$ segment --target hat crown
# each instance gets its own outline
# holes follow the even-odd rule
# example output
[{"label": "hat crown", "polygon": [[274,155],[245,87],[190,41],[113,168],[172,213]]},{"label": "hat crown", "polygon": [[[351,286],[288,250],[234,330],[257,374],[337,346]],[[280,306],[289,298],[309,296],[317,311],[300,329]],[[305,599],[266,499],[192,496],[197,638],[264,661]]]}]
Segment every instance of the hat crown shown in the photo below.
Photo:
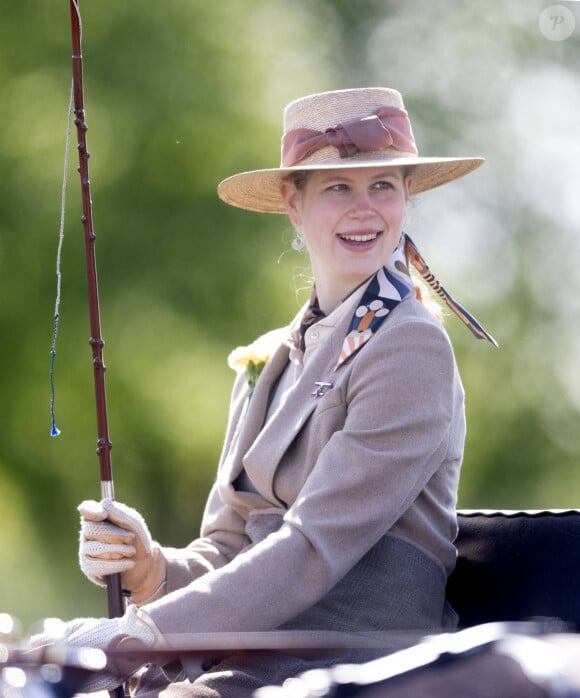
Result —
[{"label": "hat crown", "polygon": [[396,90],[388,88],[356,88],[351,89],[332,91],[306,96],[289,103],[284,110],[283,125],[284,134],[295,129],[305,128],[320,131],[332,128],[345,121],[370,116],[382,107],[392,107],[404,110],[402,95]]},{"label": "hat crown", "polygon": [[218,194],[227,203],[254,211],[285,213],[286,207],[281,194],[281,183],[292,171],[343,168],[398,167],[411,167],[410,193],[414,194],[430,189],[468,174],[483,163],[483,158],[463,157],[419,157],[410,122],[400,91],[390,88],[371,87],[330,91],[309,95],[290,102],[284,109],[280,167],[243,172],[223,180],[218,187]]}]

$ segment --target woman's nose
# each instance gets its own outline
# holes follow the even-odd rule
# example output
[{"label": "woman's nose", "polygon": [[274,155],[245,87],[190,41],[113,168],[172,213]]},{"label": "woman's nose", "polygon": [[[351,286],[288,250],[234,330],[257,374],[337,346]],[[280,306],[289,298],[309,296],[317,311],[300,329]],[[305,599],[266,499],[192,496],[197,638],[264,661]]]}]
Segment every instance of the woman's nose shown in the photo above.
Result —
[{"label": "woman's nose", "polygon": [[349,210],[349,215],[354,218],[365,219],[374,216],[374,210],[369,199],[369,195],[365,192],[364,192],[354,194],[351,203]]}]

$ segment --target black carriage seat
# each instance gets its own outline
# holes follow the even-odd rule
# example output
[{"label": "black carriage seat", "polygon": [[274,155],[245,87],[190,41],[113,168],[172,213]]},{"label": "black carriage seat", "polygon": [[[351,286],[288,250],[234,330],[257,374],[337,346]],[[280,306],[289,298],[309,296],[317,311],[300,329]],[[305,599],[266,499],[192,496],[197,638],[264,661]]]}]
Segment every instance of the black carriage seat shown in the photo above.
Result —
[{"label": "black carriage seat", "polygon": [[570,623],[571,630],[580,630],[580,510],[458,510],[459,533],[456,542],[458,553],[457,565],[448,582],[447,598],[460,617],[460,628],[495,621],[518,621],[542,618],[556,618]]}]

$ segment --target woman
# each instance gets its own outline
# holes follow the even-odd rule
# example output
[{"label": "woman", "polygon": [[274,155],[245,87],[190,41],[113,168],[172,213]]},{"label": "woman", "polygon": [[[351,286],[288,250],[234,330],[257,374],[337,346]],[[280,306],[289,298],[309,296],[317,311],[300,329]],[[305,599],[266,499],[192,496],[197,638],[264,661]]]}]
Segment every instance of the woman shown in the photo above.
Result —
[{"label": "woman", "polygon": [[[306,630],[363,633],[370,631],[422,631],[454,627],[457,620],[445,600],[446,579],[455,564],[456,495],[465,434],[464,397],[450,342],[440,323],[419,300],[407,268],[410,259],[443,294],[403,228],[409,196],[468,174],[483,162],[481,158],[419,158],[400,93],[390,89],[368,88],[316,94],[293,102],[285,110],[281,168],[241,173],[223,181],[217,192],[226,203],[257,211],[287,213],[297,232],[296,247],[307,246],[315,282],[311,299],[289,326],[267,334],[246,350],[235,351],[230,362],[240,369],[233,390],[227,431],[217,477],[206,506],[200,537],[181,551],[154,544],[143,520],[133,509],[112,501],[82,503],[81,567],[90,579],[103,585],[105,575],[119,571],[133,602],[122,619],[76,620],[64,627],[68,644],[106,647],[127,635],[150,646],[177,643],[179,634],[230,631]],[[184,657],[180,675],[151,668],[140,680],[138,692],[155,694],[173,681],[171,689],[192,696],[249,696],[260,685],[280,682],[307,666],[299,658],[229,659],[203,670]],[[489,337],[465,311],[447,299],[477,335]]]}]

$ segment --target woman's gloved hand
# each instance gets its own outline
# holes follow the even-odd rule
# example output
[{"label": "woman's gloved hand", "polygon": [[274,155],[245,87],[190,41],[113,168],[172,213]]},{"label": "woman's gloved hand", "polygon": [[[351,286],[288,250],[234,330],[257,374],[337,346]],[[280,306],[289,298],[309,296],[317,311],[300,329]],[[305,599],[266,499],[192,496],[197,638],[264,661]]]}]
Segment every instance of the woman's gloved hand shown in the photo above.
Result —
[{"label": "woman's gloved hand", "polygon": [[101,586],[106,586],[106,576],[121,572],[122,587],[130,592],[132,601],[142,603],[152,599],[165,580],[166,564],[160,546],[153,541],[143,517],[135,510],[119,502],[109,499],[105,499],[100,502],[89,500],[82,502],[78,509],[81,516],[81,525],[79,551],[79,559],[81,570],[94,583]]},{"label": "woman's gloved hand", "polygon": [[[104,670],[91,676],[83,687],[83,692],[89,692],[113,689],[121,684],[145,662],[146,658],[141,661],[135,658],[138,654],[135,650],[141,646],[145,648],[164,648],[166,644],[160,632],[146,613],[135,606],[130,606],[123,617],[110,619],[104,618],[80,618],[53,626],[51,631],[35,635],[30,638],[29,644],[32,649],[39,649],[55,645],[62,645],[68,648],[86,648],[99,649],[110,653]],[[130,659],[115,658],[114,650],[122,648],[124,643],[130,643],[131,651]]]}]

